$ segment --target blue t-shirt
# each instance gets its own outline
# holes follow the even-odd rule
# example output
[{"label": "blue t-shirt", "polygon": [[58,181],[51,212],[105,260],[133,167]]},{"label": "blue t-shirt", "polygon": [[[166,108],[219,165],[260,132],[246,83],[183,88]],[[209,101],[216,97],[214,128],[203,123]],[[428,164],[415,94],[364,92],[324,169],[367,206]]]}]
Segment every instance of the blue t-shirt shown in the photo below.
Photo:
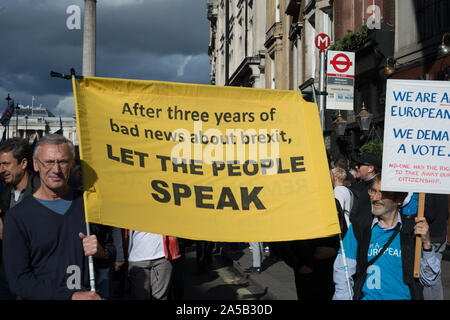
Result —
[{"label": "blue t-shirt", "polygon": [[49,209],[59,214],[63,215],[67,212],[71,205],[74,197],[73,195],[73,191],[71,189],[64,198],[62,198],[55,200],[45,200],[39,199],[35,197],[35,201],[36,200],[43,205]]},{"label": "blue t-shirt", "polygon": [[[411,300],[410,291],[408,287],[403,281],[403,276],[401,256],[400,238],[400,234],[397,235],[381,257],[379,257],[376,262],[369,267],[367,271],[367,276],[362,291],[364,296],[362,300]],[[368,261],[375,257],[389,239],[395,228],[387,229],[383,229],[376,223],[373,228],[368,253]],[[357,242],[353,232],[353,226],[351,225],[343,241],[343,244],[348,258],[356,260],[357,250]]]}]

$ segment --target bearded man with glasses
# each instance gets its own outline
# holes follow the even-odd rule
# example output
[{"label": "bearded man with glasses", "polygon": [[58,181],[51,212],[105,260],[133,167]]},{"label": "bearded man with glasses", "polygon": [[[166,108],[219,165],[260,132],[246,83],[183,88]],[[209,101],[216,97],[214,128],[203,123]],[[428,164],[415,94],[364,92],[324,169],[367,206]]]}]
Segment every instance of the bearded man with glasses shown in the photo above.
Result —
[{"label": "bearded man with glasses", "polygon": [[[358,221],[352,224],[344,237],[343,246],[347,260],[347,269],[351,284],[351,293],[348,289],[342,257],[342,252],[340,251],[334,263],[334,271],[335,293],[333,299],[376,300],[423,300],[423,287],[433,286],[440,277],[441,269],[440,262],[435,253],[431,243],[428,223],[424,217],[418,219],[415,215],[408,216],[401,214],[400,208],[407,194],[400,192],[391,192],[381,191],[381,176],[375,176],[372,187],[368,189],[371,203],[370,215],[372,219],[369,223]],[[413,278],[416,236],[422,239],[422,252],[419,278]]]}]

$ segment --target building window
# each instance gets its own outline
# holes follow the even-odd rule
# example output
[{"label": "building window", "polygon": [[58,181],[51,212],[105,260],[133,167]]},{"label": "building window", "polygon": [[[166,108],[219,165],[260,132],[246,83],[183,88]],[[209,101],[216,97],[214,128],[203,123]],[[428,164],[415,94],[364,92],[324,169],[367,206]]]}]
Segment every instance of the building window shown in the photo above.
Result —
[{"label": "building window", "polygon": [[334,29],[333,14],[332,10],[331,10],[324,12],[324,30],[330,38],[330,41],[333,42],[334,40]]},{"label": "building window", "polygon": [[271,57],[271,89],[275,89],[275,56],[271,56],[270,59]]},{"label": "building window", "polygon": [[276,22],[280,22],[280,5],[279,0],[276,0],[276,9],[275,7],[276,13],[276,18],[275,22],[278,23]]},{"label": "building window", "polygon": [[420,41],[426,40],[435,36],[439,36],[446,32],[450,29],[450,5],[448,0],[414,0],[414,4],[416,13],[416,16],[419,33]]}]

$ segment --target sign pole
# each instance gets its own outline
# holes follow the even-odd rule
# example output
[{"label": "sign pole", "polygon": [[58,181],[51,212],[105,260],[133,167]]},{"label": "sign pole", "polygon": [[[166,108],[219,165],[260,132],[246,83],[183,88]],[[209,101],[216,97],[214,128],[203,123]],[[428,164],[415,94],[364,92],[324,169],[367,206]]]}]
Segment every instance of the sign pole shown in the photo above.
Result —
[{"label": "sign pole", "polygon": [[[319,91],[324,92],[325,90],[325,50],[321,50],[320,53],[320,66],[319,87]],[[325,95],[321,94],[319,97],[319,110],[322,129],[323,132],[325,129],[325,122],[324,124],[325,116],[324,110],[325,108],[325,99],[326,99]]]},{"label": "sign pole", "polygon": [[[415,253],[414,266],[414,278],[419,278],[420,276],[421,253],[422,247],[422,241],[421,237],[417,236],[416,239]],[[419,194],[418,206],[418,210],[417,217],[420,218],[424,216],[425,196],[424,192]]]},{"label": "sign pole", "polygon": [[322,93],[325,92],[325,80],[326,82],[325,73],[325,63],[326,55],[325,51],[330,45],[330,38],[326,33],[321,33],[316,36],[315,41],[315,46],[319,49],[320,54],[319,55],[320,60],[319,79],[319,90],[321,93],[319,99],[319,103],[318,105],[321,124],[323,132],[325,129],[325,113],[324,113],[326,97]]}]

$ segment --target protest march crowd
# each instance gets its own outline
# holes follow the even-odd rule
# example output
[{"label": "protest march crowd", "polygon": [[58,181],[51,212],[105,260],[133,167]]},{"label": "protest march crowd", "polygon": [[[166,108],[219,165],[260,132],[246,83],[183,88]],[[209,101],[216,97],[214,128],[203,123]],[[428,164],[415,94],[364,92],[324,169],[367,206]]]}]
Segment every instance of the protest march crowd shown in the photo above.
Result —
[{"label": "protest march crowd", "polygon": [[[106,299],[183,300],[183,262],[184,248],[194,242],[197,247],[197,263],[199,270],[206,271],[214,244],[208,241],[193,241],[169,236],[86,223],[83,203],[80,160],[72,143],[61,135],[51,134],[42,137],[34,146],[22,138],[10,138],[0,143],[1,208],[0,233],[1,242],[0,300]],[[341,231],[341,235],[326,238],[268,243],[272,254],[287,263],[293,270],[299,300],[363,299],[372,300],[408,300],[415,299],[442,300],[441,261],[447,242],[447,222],[449,211],[449,196],[441,194],[425,194],[424,218],[417,218],[419,194],[381,191],[381,159],[373,153],[364,153],[356,159],[337,159],[330,163],[330,173]],[[247,272],[261,272],[263,243],[251,243],[254,264]],[[419,237],[421,247],[420,273],[414,276],[415,245]],[[90,291],[90,275],[91,261],[95,272],[95,291]],[[340,248],[339,237],[344,240]]]}]

